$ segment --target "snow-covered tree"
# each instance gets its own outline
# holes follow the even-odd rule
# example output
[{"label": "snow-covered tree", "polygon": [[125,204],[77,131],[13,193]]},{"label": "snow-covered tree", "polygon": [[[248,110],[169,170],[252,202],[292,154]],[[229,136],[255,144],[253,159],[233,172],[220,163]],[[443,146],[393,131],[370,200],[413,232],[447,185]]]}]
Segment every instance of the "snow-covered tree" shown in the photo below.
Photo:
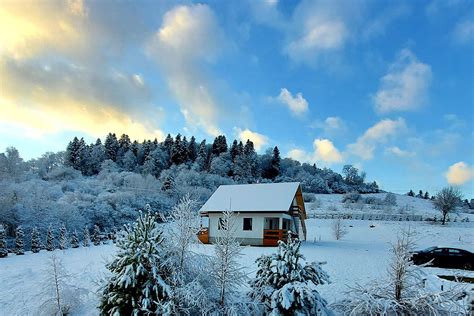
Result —
[{"label": "snow-covered tree", "polygon": [[87,226],[85,226],[83,232],[83,239],[82,243],[83,247],[89,247],[90,245],[90,235],[89,230]]},{"label": "snow-covered tree", "polygon": [[8,255],[8,252],[6,240],[6,234],[4,226],[1,223],[0,225],[0,258],[9,256]]},{"label": "snow-covered tree", "polygon": [[383,201],[385,205],[392,206],[396,206],[397,204],[396,194],[390,192],[386,194]]},{"label": "snow-covered tree", "polygon": [[42,289],[41,295],[43,299],[43,302],[40,307],[41,314],[58,315],[69,315],[74,309],[74,308],[80,305],[80,298],[81,292],[73,283],[70,275],[62,263],[59,257],[58,258],[54,252],[49,257],[49,259],[43,272]]},{"label": "snow-covered tree", "polygon": [[346,228],[344,227],[343,220],[340,218],[338,218],[334,220],[331,227],[332,229],[333,235],[337,241],[343,238],[348,232]]},{"label": "snow-covered tree", "polygon": [[290,237],[289,235],[287,243],[279,241],[278,252],[269,256],[262,256],[257,259],[258,270],[255,278],[250,283],[251,291],[248,293],[251,298],[263,304],[264,314],[273,315],[332,315],[325,300],[321,297],[316,287],[320,284],[325,284],[329,282],[329,277],[319,264],[315,263],[306,263],[304,257],[300,252],[301,241]]},{"label": "snow-covered tree", "polygon": [[48,251],[52,251],[56,248],[55,245],[55,240],[54,233],[51,225],[49,225],[47,233],[46,250]]},{"label": "snow-covered tree", "polygon": [[438,209],[442,215],[442,224],[444,225],[446,220],[446,216],[451,212],[459,205],[462,200],[462,193],[457,188],[453,187],[446,187],[436,194],[433,204],[437,210]]},{"label": "snow-covered tree", "polygon": [[18,255],[23,255],[24,253],[24,234],[23,230],[21,226],[18,226],[15,233],[15,253]]},{"label": "snow-covered tree", "polygon": [[106,138],[104,145],[105,149],[105,159],[111,160],[115,162],[116,162],[118,149],[119,149],[119,144],[115,133],[109,133]]},{"label": "snow-covered tree", "polygon": [[62,251],[63,250],[67,249],[69,245],[68,241],[67,230],[64,224],[60,227],[59,238],[59,247]]},{"label": "snow-covered tree", "polygon": [[444,290],[432,290],[425,285],[426,274],[410,260],[415,246],[414,238],[415,232],[409,229],[401,232],[391,249],[392,255],[386,277],[381,280],[373,281],[370,286],[364,286],[358,285],[347,292],[343,300],[336,302],[333,306],[336,311],[344,315],[467,315],[465,305],[460,301],[464,295],[461,288],[457,286]]},{"label": "snow-covered tree", "polygon": [[141,214],[134,225],[125,227],[124,235],[118,239],[117,246],[119,250],[115,259],[106,266],[111,271],[112,275],[103,288],[103,293],[100,305],[101,312],[106,315],[125,315],[170,314],[170,304],[169,299],[172,294],[170,286],[167,282],[170,272],[166,267],[166,250],[162,248],[163,234],[158,225],[156,216],[149,214]]},{"label": "snow-covered tree", "polygon": [[101,242],[100,229],[98,225],[95,225],[94,228],[91,240],[94,245],[96,246],[100,245]]},{"label": "snow-covered tree", "polygon": [[39,231],[38,231],[37,227],[35,227],[32,229],[31,236],[31,251],[34,253],[38,253],[42,248],[43,247],[41,243]]},{"label": "snow-covered tree", "polygon": [[79,246],[79,241],[77,233],[76,229],[75,231],[74,229],[71,235],[71,237],[70,244],[72,248],[78,248]]},{"label": "snow-covered tree", "polygon": [[215,243],[215,252],[214,275],[219,293],[218,303],[220,307],[220,313],[227,314],[233,307],[232,305],[236,303],[233,299],[247,277],[243,270],[243,267],[239,264],[238,260],[241,255],[241,248],[239,242],[235,239],[236,221],[236,215],[231,211],[224,211],[220,220],[219,227]]}]

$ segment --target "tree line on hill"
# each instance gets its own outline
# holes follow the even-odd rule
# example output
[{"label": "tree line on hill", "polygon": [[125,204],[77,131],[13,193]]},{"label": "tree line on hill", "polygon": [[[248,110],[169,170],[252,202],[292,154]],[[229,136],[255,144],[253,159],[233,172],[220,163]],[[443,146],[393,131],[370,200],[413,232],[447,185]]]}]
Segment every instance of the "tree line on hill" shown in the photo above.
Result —
[{"label": "tree line on hill", "polygon": [[376,182],[365,183],[365,173],[350,165],[344,166],[342,175],[330,169],[281,157],[278,147],[272,148],[262,154],[257,153],[251,141],[242,142],[235,140],[229,146],[225,136],[218,136],[210,144],[204,140],[198,143],[194,137],[188,139],[179,135],[173,138],[169,135],[163,142],[148,140],[142,142],[132,141],[126,134],[119,137],[111,133],[102,142],[99,138],[94,144],[88,144],[81,138],[73,138],[64,152],[47,153],[36,159],[24,161],[16,148],[10,147],[0,154],[0,224],[4,224],[8,243],[13,244],[17,227],[21,226],[28,236],[36,226],[41,234],[45,235],[50,225],[58,227],[64,224],[68,231],[80,231],[86,226],[93,227],[97,225],[102,231],[107,232],[135,220],[138,210],[149,204],[153,211],[166,215],[182,196],[189,194],[197,203],[197,208],[204,203],[219,186],[225,184],[244,183],[285,182],[296,181],[301,183],[304,191],[314,193],[379,192]]}]

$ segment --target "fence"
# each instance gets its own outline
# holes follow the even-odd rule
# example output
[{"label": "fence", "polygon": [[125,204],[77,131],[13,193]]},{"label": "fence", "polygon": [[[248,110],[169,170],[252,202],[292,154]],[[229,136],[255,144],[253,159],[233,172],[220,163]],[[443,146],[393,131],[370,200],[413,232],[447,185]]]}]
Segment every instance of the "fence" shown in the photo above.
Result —
[{"label": "fence", "polygon": [[433,220],[433,218],[428,216],[409,214],[385,214],[351,213],[341,213],[337,214],[333,213],[317,213],[319,214],[312,213],[314,214],[309,214],[308,218],[325,219],[334,219],[338,218],[345,219],[361,220],[378,221],[418,221]]}]

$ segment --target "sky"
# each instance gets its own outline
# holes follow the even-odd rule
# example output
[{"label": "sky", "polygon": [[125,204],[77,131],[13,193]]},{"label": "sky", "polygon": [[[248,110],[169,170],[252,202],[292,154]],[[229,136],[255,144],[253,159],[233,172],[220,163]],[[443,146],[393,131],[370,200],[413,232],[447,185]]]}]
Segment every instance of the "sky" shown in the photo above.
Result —
[{"label": "sky", "polygon": [[277,144],[283,156],[308,162],[340,172],[344,164],[352,164],[367,173],[367,180],[376,180],[383,189],[403,194],[410,189],[434,192],[447,185],[457,185],[469,198],[474,196],[474,2],[461,0],[425,1],[297,1],[259,0],[190,2],[186,1],[56,1],[0,0],[0,151],[9,146],[16,146],[25,160],[38,157],[45,152],[64,150],[71,137],[80,136],[90,142],[111,132],[128,134],[133,139],[162,139],[169,133],[212,139],[220,133],[231,139],[252,140],[260,153]]}]

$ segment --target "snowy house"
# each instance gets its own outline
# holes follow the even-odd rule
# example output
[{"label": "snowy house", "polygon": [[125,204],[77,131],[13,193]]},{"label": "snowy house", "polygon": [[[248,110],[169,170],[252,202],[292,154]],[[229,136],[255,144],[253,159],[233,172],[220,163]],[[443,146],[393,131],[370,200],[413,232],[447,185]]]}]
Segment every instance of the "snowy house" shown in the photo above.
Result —
[{"label": "snowy house", "polygon": [[300,240],[306,240],[306,232],[305,221],[306,215],[301,186],[298,182],[285,183],[248,184],[238,185],[221,185],[199,211],[204,225],[199,234],[199,239],[204,243],[213,243],[219,235],[223,211],[230,210],[236,214],[234,226],[235,236],[242,245],[276,246],[278,240],[285,240],[289,231],[296,233]]}]

